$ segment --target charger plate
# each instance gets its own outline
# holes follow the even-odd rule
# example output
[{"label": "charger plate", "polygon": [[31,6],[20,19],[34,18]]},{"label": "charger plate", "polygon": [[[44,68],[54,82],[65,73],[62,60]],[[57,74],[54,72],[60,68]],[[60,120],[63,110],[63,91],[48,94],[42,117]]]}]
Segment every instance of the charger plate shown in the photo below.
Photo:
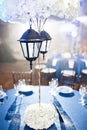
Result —
[{"label": "charger plate", "polygon": [[69,94],[73,93],[73,89],[71,87],[67,86],[60,86],[57,88],[57,92],[61,93],[62,94]]}]

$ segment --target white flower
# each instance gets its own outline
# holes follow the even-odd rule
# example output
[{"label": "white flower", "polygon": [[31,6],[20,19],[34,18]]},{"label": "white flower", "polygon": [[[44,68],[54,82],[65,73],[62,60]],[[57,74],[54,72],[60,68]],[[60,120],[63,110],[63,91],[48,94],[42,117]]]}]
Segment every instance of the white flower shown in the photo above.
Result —
[{"label": "white flower", "polygon": [[32,128],[37,129],[49,128],[54,122],[55,112],[54,106],[53,108],[50,104],[41,103],[39,104],[35,104],[29,105],[25,111],[24,118],[25,123]]},{"label": "white flower", "polygon": [[30,19],[28,18],[31,17],[33,18],[37,16],[40,18],[45,17],[43,18],[47,18],[51,15],[66,17],[67,18],[72,19],[76,18],[77,14],[78,16],[79,6],[80,4],[79,0],[52,0],[54,1],[50,0],[14,0],[16,1],[10,0],[1,0],[0,5],[0,18],[5,21],[13,21],[26,22]]}]

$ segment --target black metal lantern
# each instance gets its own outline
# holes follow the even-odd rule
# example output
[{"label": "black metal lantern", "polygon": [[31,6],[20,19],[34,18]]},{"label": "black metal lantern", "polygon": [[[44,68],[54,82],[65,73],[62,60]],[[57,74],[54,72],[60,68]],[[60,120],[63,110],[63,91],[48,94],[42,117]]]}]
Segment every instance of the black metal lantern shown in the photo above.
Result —
[{"label": "black metal lantern", "polygon": [[30,69],[32,69],[32,61],[36,60],[38,58],[41,45],[42,41],[42,39],[40,39],[40,37],[39,33],[32,29],[30,25],[30,29],[29,29],[23,33],[23,34],[19,41],[20,41],[20,43],[24,57],[29,61],[30,61]]},{"label": "black metal lantern", "polygon": [[40,52],[41,53],[43,54],[43,60],[45,58],[45,54],[48,52],[50,45],[51,41],[51,37],[50,36],[47,32],[43,30],[43,31],[40,32],[40,36],[42,40],[43,38],[43,41],[41,45]]}]

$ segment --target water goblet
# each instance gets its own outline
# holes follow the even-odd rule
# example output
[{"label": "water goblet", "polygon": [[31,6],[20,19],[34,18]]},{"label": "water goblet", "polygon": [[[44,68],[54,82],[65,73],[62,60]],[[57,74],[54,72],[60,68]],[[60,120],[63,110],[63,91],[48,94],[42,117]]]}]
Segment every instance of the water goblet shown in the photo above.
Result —
[{"label": "water goblet", "polygon": [[54,87],[57,87],[58,85],[58,79],[56,78],[52,78],[53,84],[54,82]]},{"label": "water goblet", "polygon": [[49,85],[51,90],[50,91],[51,95],[56,95],[56,88],[58,85],[58,79],[54,78],[52,78],[52,79],[49,83]]},{"label": "water goblet", "polygon": [[53,86],[54,91],[56,91],[56,89],[58,85],[58,79],[56,78],[52,78]]},{"label": "water goblet", "polygon": [[19,84],[20,86],[19,82],[19,80],[17,84],[16,82],[14,85],[14,89],[16,90],[15,96],[19,96]]},{"label": "water goblet", "polygon": [[49,82],[50,91],[48,91],[52,94],[53,85],[52,81],[49,81]]}]

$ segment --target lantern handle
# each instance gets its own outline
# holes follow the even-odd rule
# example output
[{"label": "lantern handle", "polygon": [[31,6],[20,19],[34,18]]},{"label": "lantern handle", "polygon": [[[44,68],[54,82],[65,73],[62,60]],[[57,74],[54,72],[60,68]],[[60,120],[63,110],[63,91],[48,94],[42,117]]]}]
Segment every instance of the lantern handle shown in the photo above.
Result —
[{"label": "lantern handle", "polygon": [[30,30],[32,27],[32,19],[30,17],[29,26],[30,24]]}]

